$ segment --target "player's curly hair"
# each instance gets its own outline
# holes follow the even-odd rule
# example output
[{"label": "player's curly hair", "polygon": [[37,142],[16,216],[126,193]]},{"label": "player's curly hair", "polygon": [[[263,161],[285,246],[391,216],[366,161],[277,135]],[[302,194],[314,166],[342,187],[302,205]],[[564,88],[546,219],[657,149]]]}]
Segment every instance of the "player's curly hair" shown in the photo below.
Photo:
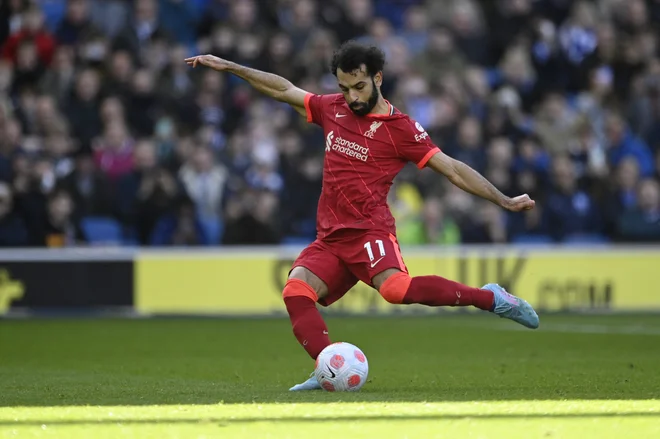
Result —
[{"label": "player's curly hair", "polygon": [[366,67],[367,74],[372,77],[384,69],[385,61],[385,55],[383,51],[375,46],[367,46],[351,40],[344,43],[335,51],[331,63],[331,72],[336,77],[338,68],[345,72],[352,72],[360,68],[363,63]]}]

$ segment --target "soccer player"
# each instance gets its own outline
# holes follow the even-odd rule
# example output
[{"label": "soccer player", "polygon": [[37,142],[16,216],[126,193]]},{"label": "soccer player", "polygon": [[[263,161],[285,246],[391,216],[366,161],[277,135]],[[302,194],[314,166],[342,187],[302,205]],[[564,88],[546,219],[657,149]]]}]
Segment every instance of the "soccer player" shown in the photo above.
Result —
[{"label": "soccer player", "polygon": [[[514,212],[532,209],[536,203],[526,194],[513,198],[506,197],[482,176],[465,164],[446,155],[434,144],[423,127],[391,105],[381,94],[385,57],[380,49],[347,41],[336,51],[330,69],[337,78],[340,94],[316,95],[298,88],[285,78],[253,69],[210,55],[198,55],[185,60],[192,68],[201,65],[236,75],[262,93],[290,105],[310,122],[322,126],[325,136],[325,151],[322,194],[319,201],[317,220],[317,239],[302,252],[294,263],[283,291],[283,299],[298,341],[313,359],[331,343],[326,325],[316,305],[328,306],[338,300],[360,280],[375,288],[387,302],[395,304],[423,304],[429,306],[473,306],[534,329],[540,324],[537,314],[526,301],[510,294],[497,284],[488,284],[479,289],[437,276],[410,276],[402,258],[396,237],[395,222],[387,204],[387,195],[393,180],[408,161],[420,168],[428,167],[445,176],[456,186]],[[321,389],[313,374],[307,381],[292,387],[291,391]]]}]

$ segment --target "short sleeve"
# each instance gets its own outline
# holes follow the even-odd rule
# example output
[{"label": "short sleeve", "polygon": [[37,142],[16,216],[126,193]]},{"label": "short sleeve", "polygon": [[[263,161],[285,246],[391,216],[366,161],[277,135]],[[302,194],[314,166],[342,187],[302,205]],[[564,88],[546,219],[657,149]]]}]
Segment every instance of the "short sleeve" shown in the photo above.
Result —
[{"label": "short sleeve", "polygon": [[339,101],[344,99],[341,94],[319,95],[312,93],[307,93],[305,96],[305,111],[307,114],[307,123],[313,123],[322,126],[325,120],[326,114],[330,114],[334,105],[339,103]]},{"label": "short sleeve", "polygon": [[324,95],[317,95],[312,93],[308,93],[305,97],[305,106],[307,118],[307,123],[314,123],[318,125],[322,125],[324,114],[323,103],[324,105]]},{"label": "short sleeve", "polygon": [[403,158],[416,164],[419,169],[424,168],[431,157],[440,151],[440,148],[433,143],[429,135],[422,126],[422,125],[411,119],[407,118],[402,120],[397,132],[396,147],[399,153]]}]

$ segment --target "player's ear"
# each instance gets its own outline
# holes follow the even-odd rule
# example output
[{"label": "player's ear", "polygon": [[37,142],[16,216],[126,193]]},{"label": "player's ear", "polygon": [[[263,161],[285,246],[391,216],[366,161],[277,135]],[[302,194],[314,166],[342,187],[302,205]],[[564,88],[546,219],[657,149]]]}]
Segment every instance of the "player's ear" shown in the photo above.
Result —
[{"label": "player's ear", "polygon": [[374,82],[377,87],[381,87],[382,85],[383,76],[382,72],[378,72],[375,76],[374,74],[373,80]]}]

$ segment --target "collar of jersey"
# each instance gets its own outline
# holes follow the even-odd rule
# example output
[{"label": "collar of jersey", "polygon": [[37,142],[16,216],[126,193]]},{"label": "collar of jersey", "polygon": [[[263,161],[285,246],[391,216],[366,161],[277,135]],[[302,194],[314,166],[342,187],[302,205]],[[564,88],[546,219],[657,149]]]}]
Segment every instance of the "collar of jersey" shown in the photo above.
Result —
[{"label": "collar of jersey", "polygon": [[391,116],[394,114],[394,108],[392,104],[388,101],[386,100],[384,101],[388,104],[389,110],[389,114],[386,115],[382,114],[371,113],[367,114],[368,117],[379,118],[383,118]]}]

